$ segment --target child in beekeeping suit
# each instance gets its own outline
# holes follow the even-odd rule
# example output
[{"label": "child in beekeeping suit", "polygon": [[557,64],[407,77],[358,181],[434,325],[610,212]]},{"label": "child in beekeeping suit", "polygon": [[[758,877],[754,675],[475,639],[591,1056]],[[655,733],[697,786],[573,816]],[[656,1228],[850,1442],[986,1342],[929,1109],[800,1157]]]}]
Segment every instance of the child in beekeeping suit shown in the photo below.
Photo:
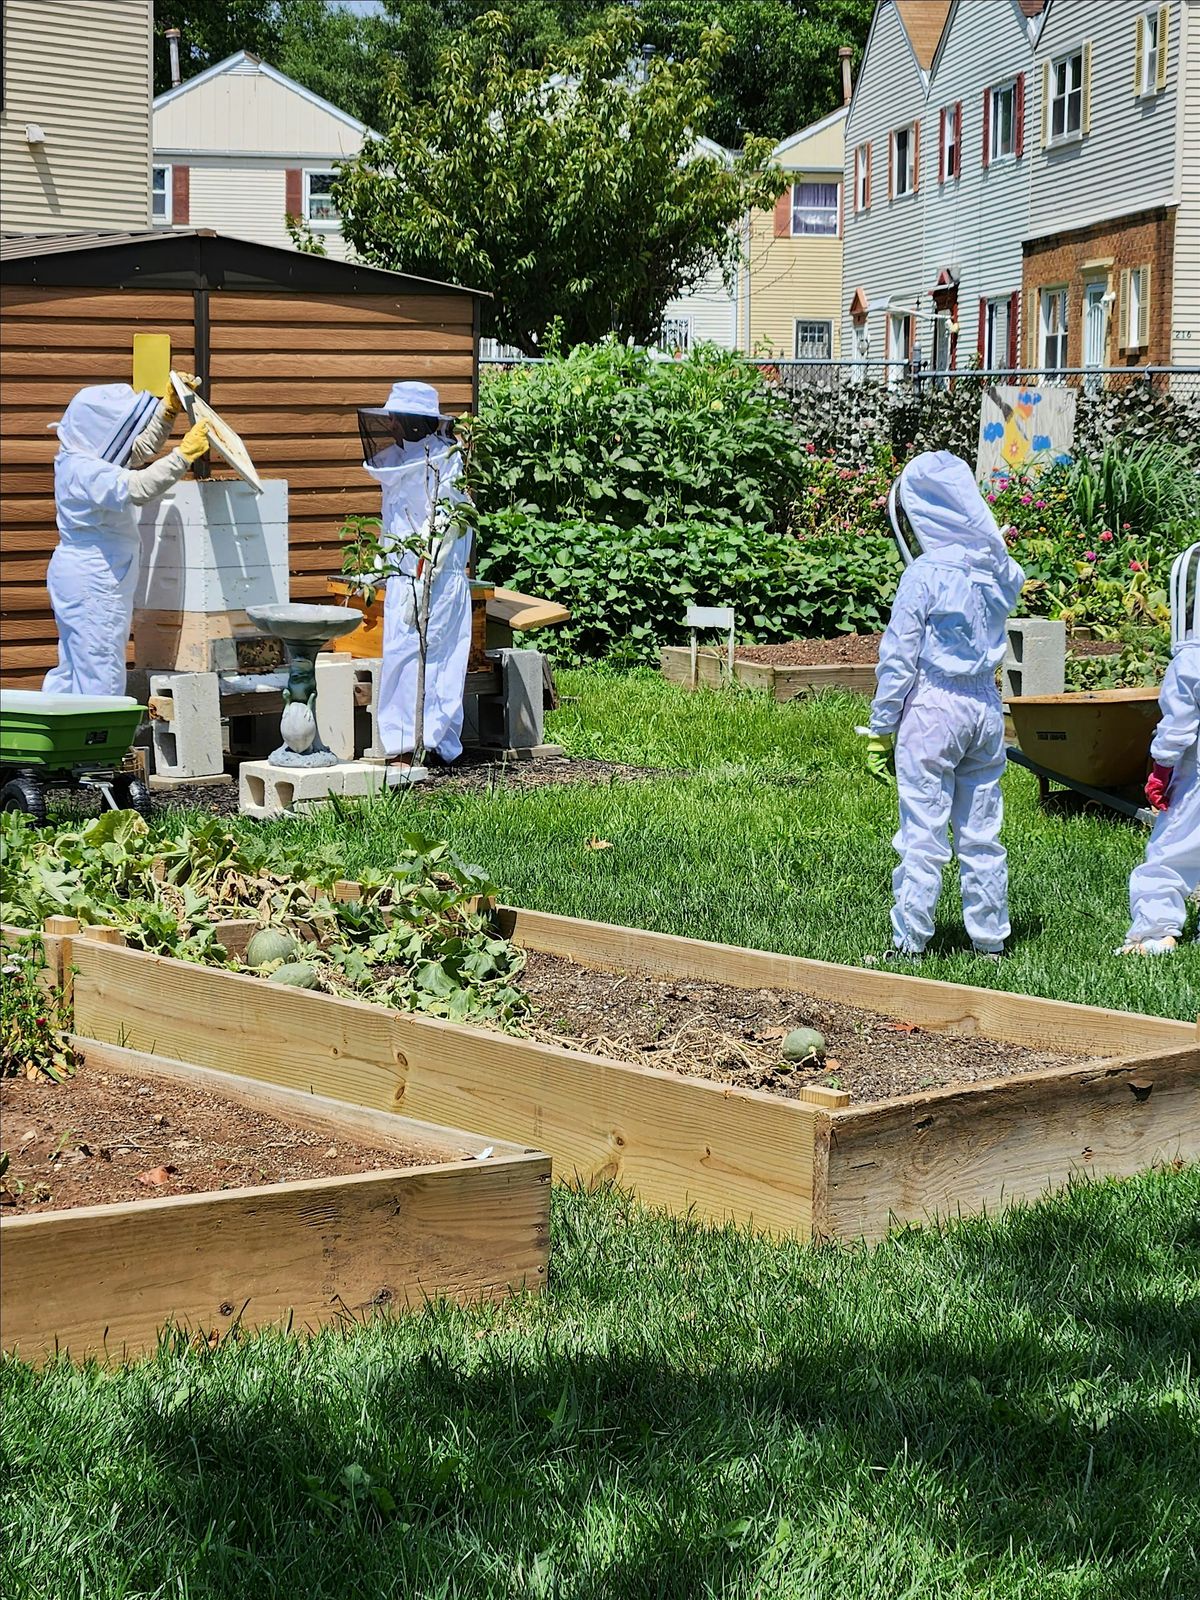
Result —
[{"label": "child in beekeeping suit", "polygon": [[59,542],[48,566],[47,585],[58,631],[58,663],[44,678],[44,691],[75,695],[123,696],[126,688],[126,647],[131,627],[141,551],[137,508],[165,493],[208,448],[207,423],[191,425],[177,449],[155,461],[182,407],[172,385],[165,400],[123,384],[86,387],[77,393],[54,428],[61,445],[54,462],[55,503]]},{"label": "child in beekeeping suit", "polygon": [[1179,555],[1173,565],[1170,582],[1172,653],[1159,696],[1161,716],[1151,747],[1152,769],[1144,790],[1151,806],[1158,812],[1143,862],[1132,872],[1129,888],[1132,923],[1120,954],[1160,955],[1173,952],[1184,929],[1188,899],[1200,884],[1200,545],[1197,541]]},{"label": "child in beekeeping suit", "polygon": [[891,492],[888,509],[905,568],[882,643],[869,728],[868,767],[876,778],[897,783],[900,825],[893,843],[900,859],[893,875],[892,946],[884,961],[920,958],[930,940],[952,833],[960,870],[964,920],[976,954],[998,961],[1009,934],[1006,853],[1000,841],[1002,817],[1001,777],[1005,768],[1003,712],[995,675],[1006,648],[1006,623],[1025,581],[967,464],[947,451],[917,455],[904,469]]}]

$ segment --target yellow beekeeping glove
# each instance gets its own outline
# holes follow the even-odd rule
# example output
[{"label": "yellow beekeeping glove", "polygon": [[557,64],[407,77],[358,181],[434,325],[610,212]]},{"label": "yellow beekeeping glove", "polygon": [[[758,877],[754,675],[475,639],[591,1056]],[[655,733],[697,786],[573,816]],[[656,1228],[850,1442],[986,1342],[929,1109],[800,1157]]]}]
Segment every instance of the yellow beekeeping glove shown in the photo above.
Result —
[{"label": "yellow beekeeping glove", "polygon": [[189,464],[193,464],[209,450],[208,423],[203,420],[192,425],[185,434],[179,446],[181,452]]},{"label": "yellow beekeeping glove", "polygon": [[[169,381],[164,401],[166,416],[173,418],[182,410],[182,404],[174,383]],[[188,388],[193,390],[197,389],[201,380],[195,375],[180,373],[175,374]]]}]

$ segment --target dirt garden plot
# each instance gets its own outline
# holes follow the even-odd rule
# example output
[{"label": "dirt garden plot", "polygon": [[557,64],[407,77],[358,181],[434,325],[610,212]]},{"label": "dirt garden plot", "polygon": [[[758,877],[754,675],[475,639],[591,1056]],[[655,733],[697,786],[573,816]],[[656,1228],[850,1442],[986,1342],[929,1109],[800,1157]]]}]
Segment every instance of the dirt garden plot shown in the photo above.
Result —
[{"label": "dirt garden plot", "polygon": [[4,1347],[35,1361],[60,1350],[119,1359],[153,1348],[164,1325],[181,1327],[205,1343],[238,1328],[282,1322],[301,1328],[411,1307],[444,1297],[463,1303],[543,1285],[547,1263],[549,1159],[528,1147],[369,1110],[233,1072],[220,1072],[84,1038],[75,1039],[83,1064],[65,1083],[8,1079],[0,1101],[9,1156],[0,1224],[0,1335]]},{"label": "dirt garden plot", "polygon": [[530,953],[533,994],[541,972],[588,969],[571,981],[594,1007],[596,987],[635,973],[691,995],[690,984],[742,991],[742,1018],[769,1016],[772,1030],[818,1003],[827,1009],[831,1053],[845,1049],[847,1083],[860,1073],[859,1093],[890,1096],[858,1105],[825,1072],[777,1092],[646,1064],[645,1040],[583,1032],[571,1045],[417,1015],[60,933],[51,958],[73,969],[76,1028],[81,1034],[373,1108],[535,1145],[551,1155],[559,1178],[623,1183],[651,1205],[803,1236],[877,1239],[893,1222],[988,1209],[1059,1186],[1075,1174],[1118,1175],[1200,1154],[1200,1042],[1192,1024],[740,949],[515,909],[500,909],[499,931]]}]

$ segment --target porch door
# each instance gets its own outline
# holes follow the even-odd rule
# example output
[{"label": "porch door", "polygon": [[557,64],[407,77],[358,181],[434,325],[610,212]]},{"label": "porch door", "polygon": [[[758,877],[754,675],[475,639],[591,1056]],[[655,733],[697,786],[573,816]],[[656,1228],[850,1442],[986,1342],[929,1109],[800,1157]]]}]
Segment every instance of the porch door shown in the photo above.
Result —
[{"label": "porch door", "polygon": [[[1104,300],[1107,284],[1102,280],[1086,284],[1084,297],[1083,364],[1086,369],[1101,369],[1105,364],[1105,353],[1107,310]],[[1090,378],[1085,381],[1089,391],[1099,387],[1099,379]]]}]

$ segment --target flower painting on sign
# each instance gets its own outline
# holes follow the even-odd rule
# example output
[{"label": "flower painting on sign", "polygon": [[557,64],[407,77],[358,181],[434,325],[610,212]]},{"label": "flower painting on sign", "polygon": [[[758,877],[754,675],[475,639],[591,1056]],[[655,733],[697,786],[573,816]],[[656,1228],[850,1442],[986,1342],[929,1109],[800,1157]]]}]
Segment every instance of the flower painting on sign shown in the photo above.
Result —
[{"label": "flower painting on sign", "polygon": [[1051,464],[1068,462],[1073,446],[1076,398],[1074,391],[1060,386],[1044,390],[1036,387],[990,385],[983,391],[976,478],[983,484],[998,474],[1032,474]]}]

